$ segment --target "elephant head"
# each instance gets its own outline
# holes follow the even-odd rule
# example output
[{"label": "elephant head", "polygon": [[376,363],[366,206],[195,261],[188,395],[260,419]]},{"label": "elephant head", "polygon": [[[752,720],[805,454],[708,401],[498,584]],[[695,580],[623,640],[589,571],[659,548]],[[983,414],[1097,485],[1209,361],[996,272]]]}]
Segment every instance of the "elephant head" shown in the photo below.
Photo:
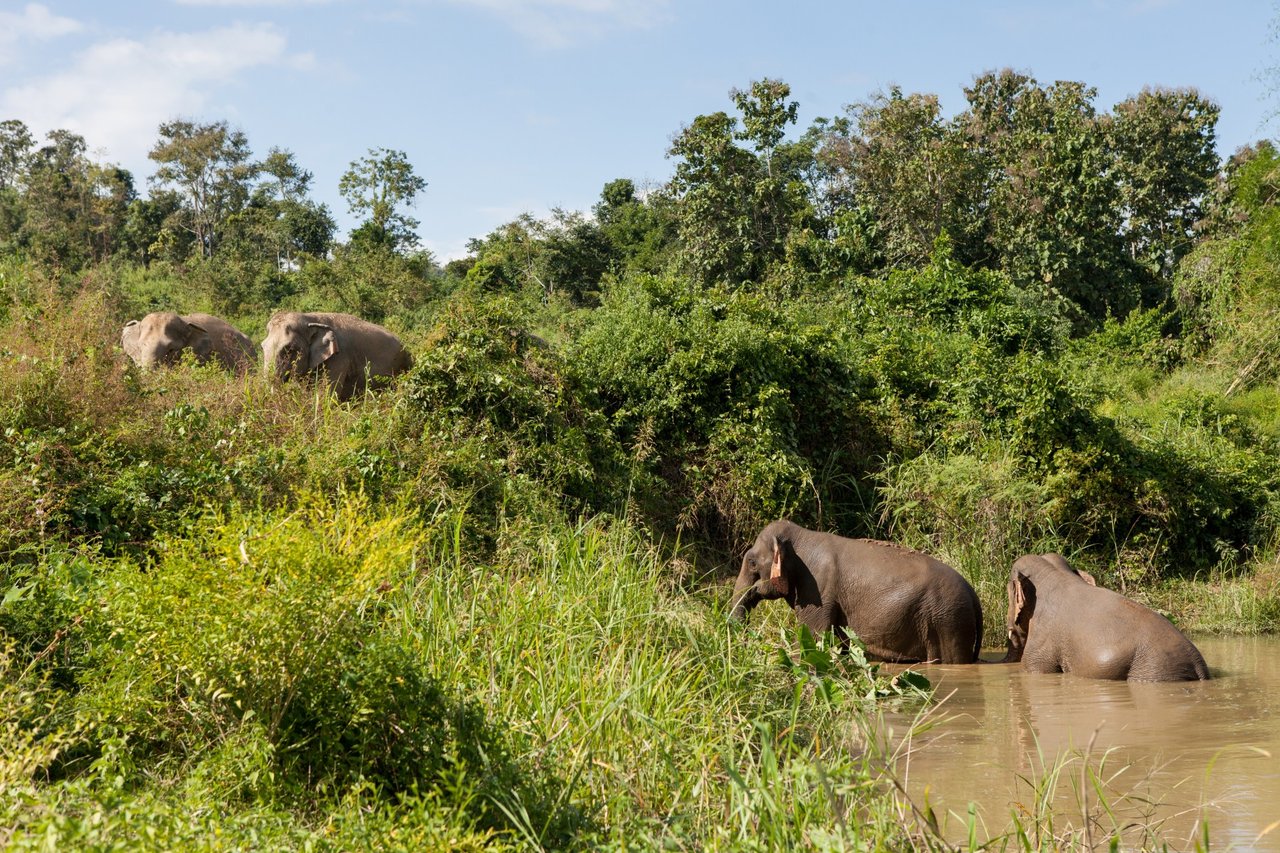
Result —
[{"label": "elephant head", "polygon": [[734,604],[730,614],[730,620],[743,621],[747,613],[762,600],[785,598],[789,600],[793,595],[793,586],[787,564],[795,559],[789,542],[771,525],[762,532],[753,545],[744,555],[733,595]]},{"label": "elephant head", "polygon": [[282,381],[301,378],[317,369],[339,352],[340,346],[337,333],[332,325],[315,321],[303,314],[277,314],[268,323],[267,336],[262,343],[264,371]]},{"label": "elephant head", "polygon": [[123,328],[121,338],[123,348],[133,361],[143,368],[176,363],[185,349],[191,349],[201,363],[208,359],[213,343],[207,330],[202,326],[187,320],[173,312],[155,312],[147,315],[140,321],[131,321]]},{"label": "elephant head", "polygon": [[1037,597],[1036,582],[1044,571],[1061,572],[1077,578],[1090,586],[1097,586],[1094,578],[1087,572],[1073,568],[1058,554],[1050,553],[1033,557],[1023,557],[1014,563],[1007,589],[1008,605],[1007,624],[1008,649],[1004,662],[1016,663],[1021,661],[1026,644],[1032,618],[1035,612]]}]

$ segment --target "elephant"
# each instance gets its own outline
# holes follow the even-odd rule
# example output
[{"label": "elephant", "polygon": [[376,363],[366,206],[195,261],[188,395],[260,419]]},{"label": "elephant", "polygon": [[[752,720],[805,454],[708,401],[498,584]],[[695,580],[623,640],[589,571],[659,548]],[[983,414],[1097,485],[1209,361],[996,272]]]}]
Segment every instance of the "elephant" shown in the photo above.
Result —
[{"label": "elephant", "polygon": [[955,569],[930,556],[889,542],[845,538],[834,534],[809,530],[784,519],[767,524],[744,556],[735,587],[730,620],[740,621],[763,599],[784,599],[793,609],[798,620],[817,634],[833,629],[846,644],[851,631],[866,647],[868,659],[904,662],[976,663],[981,647],[983,621],[980,602],[972,586]]},{"label": "elephant", "polygon": [[124,351],[139,366],[145,368],[176,363],[184,350],[191,350],[199,363],[204,364],[212,359],[225,368],[240,373],[248,373],[256,359],[252,341],[245,334],[219,317],[201,313],[179,315],[173,312],[153,312],[138,320],[130,320],[122,330],[121,341]]},{"label": "elephant", "polygon": [[399,339],[383,327],[348,314],[326,313],[278,312],[268,321],[266,337],[262,343],[264,373],[283,381],[311,376],[325,378],[339,400],[345,401],[366,390],[373,379],[389,379],[412,367],[412,358]]},{"label": "elephant", "polygon": [[1008,585],[1008,651],[1003,662],[1020,663],[1026,671],[1041,673],[1065,672],[1088,678],[1153,682],[1203,680],[1211,677],[1200,651],[1164,616],[1115,592],[1098,586],[1087,572],[1076,570],[1059,554],[1023,555],[1013,564]]}]

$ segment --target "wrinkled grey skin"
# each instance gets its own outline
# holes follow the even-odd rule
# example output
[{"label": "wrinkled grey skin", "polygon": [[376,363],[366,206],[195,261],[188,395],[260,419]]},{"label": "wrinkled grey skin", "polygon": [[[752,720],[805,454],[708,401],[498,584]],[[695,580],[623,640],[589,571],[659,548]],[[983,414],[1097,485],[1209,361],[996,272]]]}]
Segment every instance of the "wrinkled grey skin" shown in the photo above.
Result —
[{"label": "wrinkled grey skin", "polygon": [[247,374],[255,361],[255,350],[252,341],[235,327],[218,317],[201,313],[179,315],[173,312],[152,312],[139,321],[129,321],[122,330],[121,339],[123,349],[135,363],[144,368],[173,364],[180,360],[183,351],[191,350],[199,363],[204,364],[212,360],[229,370]]},{"label": "wrinkled grey skin", "polygon": [[1042,673],[1066,672],[1089,678],[1138,681],[1208,680],[1210,674],[1200,651],[1165,617],[1115,592],[1097,586],[1089,574],[1074,569],[1059,554],[1025,555],[1014,562],[1008,587],[1008,652],[1004,662],[1020,662],[1027,671]]},{"label": "wrinkled grey skin", "polygon": [[262,348],[264,373],[281,381],[318,377],[327,381],[340,400],[346,400],[365,391],[371,380],[386,380],[412,367],[412,359],[396,336],[380,326],[347,314],[279,312],[269,320]]},{"label": "wrinkled grey skin", "polygon": [[976,663],[981,646],[982,619],[980,603],[971,585],[951,567],[927,555],[886,542],[847,539],[833,534],[812,531],[785,520],[768,524],[745,555],[735,587],[731,620],[740,620],[763,599],[782,599],[794,609],[797,619],[817,634],[833,628],[840,637],[850,630],[866,645],[869,658],[887,661],[961,663]]}]

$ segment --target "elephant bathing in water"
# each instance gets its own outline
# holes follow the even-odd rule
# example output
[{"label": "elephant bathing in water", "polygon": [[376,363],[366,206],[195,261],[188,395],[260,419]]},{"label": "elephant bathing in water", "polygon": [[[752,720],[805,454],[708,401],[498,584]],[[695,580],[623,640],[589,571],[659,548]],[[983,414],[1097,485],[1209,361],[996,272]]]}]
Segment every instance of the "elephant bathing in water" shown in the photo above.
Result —
[{"label": "elephant bathing in water", "polygon": [[788,521],[776,521],[765,527],[743,559],[735,590],[731,619],[740,620],[763,599],[783,599],[793,608],[798,619],[817,634],[833,629],[841,637],[852,631],[865,645],[870,659],[904,662],[976,663],[981,646],[982,618],[980,602],[971,585],[955,569],[927,555],[885,542],[847,539],[833,534],[811,531]]},{"label": "elephant bathing in water", "polygon": [[264,373],[283,381],[314,376],[326,379],[339,399],[344,401],[364,391],[371,381],[389,379],[409,369],[413,360],[398,338],[382,327],[348,314],[283,312],[275,314],[268,322],[266,339],[262,343]]},{"label": "elephant bathing in water", "polygon": [[1073,569],[1059,554],[1026,555],[1014,562],[1008,587],[1008,651],[1005,662],[1021,662],[1027,671],[1042,673],[1066,672],[1089,678],[1140,681],[1206,680],[1211,676],[1200,652],[1169,620],[1150,609],[1109,590],[1097,586],[1089,574]]},{"label": "elephant bathing in water", "polygon": [[139,366],[145,368],[176,363],[184,350],[191,350],[199,363],[204,364],[212,359],[227,369],[243,373],[249,372],[255,359],[254,347],[250,339],[232,325],[215,316],[201,313],[179,315],[173,312],[153,312],[138,320],[128,322],[122,330],[121,341],[126,354]]}]

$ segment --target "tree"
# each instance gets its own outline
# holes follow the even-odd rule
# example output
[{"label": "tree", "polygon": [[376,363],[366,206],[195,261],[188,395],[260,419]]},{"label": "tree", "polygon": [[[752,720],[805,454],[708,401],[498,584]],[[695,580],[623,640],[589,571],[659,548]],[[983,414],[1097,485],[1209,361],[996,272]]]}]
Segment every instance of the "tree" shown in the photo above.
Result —
[{"label": "tree", "polygon": [[392,250],[415,247],[418,243],[417,220],[398,210],[402,205],[410,207],[428,183],[416,175],[404,152],[383,148],[372,148],[368,155],[351,162],[349,170],[340,178],[339,191],[347,201],[351,213],[369,217],[352,233],[352,242],[385,247]]},{"label": "tree", "polygon": [[162,190],[153,190],[147,198],[135,198],[128,207],[122,234],[122,247],[131,259],[149,267],[153,260],[162,259],[172,262],[177,262],[189,256],[194,243],[191,234],[175,225],[169,225],[181,218],[184,209],[182,197],[176,191]]},{"label": "tree", "polygon": [[970,263],[978,261],[983,253],[980,243],[983,225],[979,213],[980,182],[976,159],[969,154],[957,125],[943,119],[937,96],[920,94],[904,95],[900,88],[896,87],[848,108],[849,121],[842,126],[852,132],[847,142],[832,139],[825,144],[827,166],[842,174],[839,184],[850,187],[853,201],[875,220],[880,251],[889,265],[928,263],[937,239],[946,232],[958,258]]},{"label": "tree", "polygon": [[1088,316],[1098,320],[1110,313],[1123,315],[1138,304],[1141,274],[1125,254],[1120,237],[1121,199],[1111,171],[1113,159],[1104,122],[1100,122],[1092,103],[1096,90],[1075,81],[1061,81],[1044,88],[1028,75],[1007,70],[980,75],[966,92],[970,108],[957,119],[978,162],[987,247],[996,264],[1020,285],[1047,288],[1072,300]]},{"label": "tree", "polygon": [[675,236],[669,195],[652,192],[645,200],[637,197],[635,183],[629,179],[617,179],[606,184],[602,190],[601,199],[593,208],[593,213],[608,247],[611,267],[618,273],[625,266],[653,273],[658,271]]},{"label": "tree", "polygon": [[176,189],[186,198],[185,216],[171,223],[190,232],[202,257],[213,257],[224,226],[228,218],[242,209],[248,200],[251,182],[260,168],[250,160],[251,152],[244,132],[230,129],[226,120],[204,124],[185,119],[174,119],[159,126],[160,139],[148,155],[160,165],[151,180],[154,187]]},{"label": "tree", "polygon": [[20,121],[12,119],[0,123],[0,248],[10,248],[19,243],[25,214],[25,204],[18,187],[27,167],[28,153],[34,144],[34,140],[25,124]]},{"label": "tree", "polygon": [[25,178],[24,215],[17,239],[43,261],[76,270],[89,262],[105,260],[117,249],[123,234],[128,207],[135,196],[131,174],[127,170],[95,163],[86,156],[86,144],[83,136],[64,130],[54,130],[47,135],[48,143],[38,149],[28,158]]},{"label": "tree", "polygon": [[[784,82],[766,79],[752,84],[750,91],[735,90],[730,94],[743,117],[743,123],[723,112],[699,116],[674,138],[667,155],[679,159],[670,185],[675,197],[681,260],[690,273],[705,283],[759,281],[772,263],[782,259],[788,233],[811,214],[804,185],[792,168],[781,168],[781,142],[788,124],[794,123],[798,105],[789,101],[790,89]],[[745,140],[753,150],[735,144]]]},{"label": "tree", "polygon": [[11,119],[0,122],[0,191],[16,187],[24,171],[28,154],[35,142],[26,125],[19,120]]},{"label": "tree", "polygon": [[590,300],[599,289],[600,282],[616,257],[600,225],[577,212],[568,212],[555,207],[549,219],[539,220],[526,213],[481,239],[468,241],[468,249],[475,255],[475,261],[466,272],[467,280],[489,290],[520,290],[528,286],[536,287],[545,298],[564,292],[577,304]]},{"label": "tree", "polygon": [[1149,266],[1167,282],[1178,260],[1191,248],[1195,225],[1201,218],[1201,201],[1211,187],[1219,169],[1215,145],[1215,129],[1220,110],[1216,104],[1200,95],[1194,88],[1172,89],[1147,89],[1115,106],[1109,127],[1116,158],[1115,172],[1124,209],[1123,233],[1130,257]]},{"label": "tree", "polygon": [[311,172],[300,167],[292,152],[274,146],[260,165],[260,174],[263,178],[254,191],[247,213],[251,224],[250,229],[262,246],[272,253],[277,267],[284,269],[293,268],[298,253],[322,257],[328,250],[336,225],[326,206],[307,199],[313,176]]}]

